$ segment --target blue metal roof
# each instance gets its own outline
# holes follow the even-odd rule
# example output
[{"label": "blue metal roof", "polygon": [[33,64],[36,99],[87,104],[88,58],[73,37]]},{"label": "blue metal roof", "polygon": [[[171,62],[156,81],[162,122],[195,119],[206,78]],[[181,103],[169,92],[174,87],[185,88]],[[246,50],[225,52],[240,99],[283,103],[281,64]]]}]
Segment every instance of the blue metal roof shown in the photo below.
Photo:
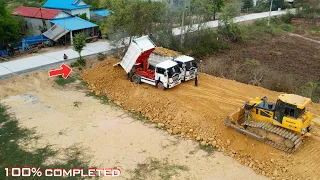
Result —
[{"label": "blue metal roof", "polygon": [[44,8],[61,9],[68,10],[79,9],[86,8],[90,8],[90,5],[84,4],[86,5],[78,5],[82,2],[83,4],[83,1],[81,0],[47,0],[47,1],[43,6]]},{"label": "blue metal roof", "polygon": [[77,30],[89,28],[95,27],[99,26],[95,24],[85,20],[78,17],[67,17],[69,18],[55,19],[49,21],[55,24],[57,24],[63,27],[68,30],[72,31]]},{"label": "blue metal roof", "polygon": [[112,10],[104,9],[101,9],[97,10],[93,10],[93,12],[103,17],[107,17],[114,13]]}]

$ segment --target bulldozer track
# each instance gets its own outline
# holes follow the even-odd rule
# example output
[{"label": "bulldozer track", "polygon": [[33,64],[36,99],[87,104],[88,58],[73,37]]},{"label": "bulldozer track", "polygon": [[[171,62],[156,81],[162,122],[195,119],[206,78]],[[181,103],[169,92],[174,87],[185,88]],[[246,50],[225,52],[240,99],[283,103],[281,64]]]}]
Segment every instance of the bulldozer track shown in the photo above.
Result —
[{"label": "bulldozer track", "polygon": [[292,141],[294,145],[292,148],[288,148],[288,147],[281,143],[270,140],[266,138],[264,138],[264,142],[269,145],[275,148],[285,152],[292,153],[297,151],[301,145],[303,141],[303,136],[300,135],[290,130],[272,124],[267,122],[262,122],[253,121],[249,122],[245,122],[245,125],[255,128],[260,128],[265,130],[266,131],[271,132],[280,136],[286,139],[288,139]]}]

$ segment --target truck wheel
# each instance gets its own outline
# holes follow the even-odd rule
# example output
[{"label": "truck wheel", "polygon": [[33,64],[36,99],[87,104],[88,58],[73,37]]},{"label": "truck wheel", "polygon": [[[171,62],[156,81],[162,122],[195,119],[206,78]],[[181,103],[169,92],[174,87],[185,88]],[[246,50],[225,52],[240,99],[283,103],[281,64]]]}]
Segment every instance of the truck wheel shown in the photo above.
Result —
[{"label": "truck wheel", "polygon": [[157,84],[157,88],[161,90],[164,90],[165,88],[162,82],[158,82]]},{"label": "truck wheel", "polygon": [[141,77],[139,75],[135,74],[131,77],[131,81],[137,84],[140,84],[141,82]]}]

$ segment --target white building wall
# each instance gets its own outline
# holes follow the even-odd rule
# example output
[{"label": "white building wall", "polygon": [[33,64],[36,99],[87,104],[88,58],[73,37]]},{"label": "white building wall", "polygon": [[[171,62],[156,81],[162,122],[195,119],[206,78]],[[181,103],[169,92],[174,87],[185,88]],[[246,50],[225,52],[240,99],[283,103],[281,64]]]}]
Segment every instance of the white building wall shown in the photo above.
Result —
[{"label": "white building wall", "polygon": [[[90,8],[82,8],[84,9],[79,9],[71,10],[71,13],[69,10],[70,14],[75,15],[77,15],[81,14],[86,13],[87,18],[90,19]],[[68,13],[67,10],[66,12]]]},{"label": "white building wall", "polygon": [[[33,36],[40,35],[42,33],[41,30],[43,27],[43,23],[41,19],[29,18],[24,18],[25,22],[23,29],[24,29],[26,34],[29,36]],[[48,20],[44,20],[46,25],[47,29],[51,28],[51,24]]]},{"label": "white building wall", "polygon": [[63,12],[61,12],[57,15],[53,18],[55,19],[64,18],[71,16],[70,15],[62,11]]}]

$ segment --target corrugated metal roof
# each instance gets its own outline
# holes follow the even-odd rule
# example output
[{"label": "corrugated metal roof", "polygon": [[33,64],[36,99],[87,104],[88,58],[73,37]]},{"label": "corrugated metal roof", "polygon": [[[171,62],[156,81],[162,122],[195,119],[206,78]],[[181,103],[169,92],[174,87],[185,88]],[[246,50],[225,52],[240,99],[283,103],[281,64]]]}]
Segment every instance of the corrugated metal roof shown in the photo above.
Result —
[{"label": "corrugated metal roof", "polygon": [[52,19],[62,11],[60,10],[52,9],[42,8],[30,7],[20,6],[12,12],[12,15],[16,15],[16,16],[20,15],[24,17],[34,18],[50,20]]},{"label": "corrugated metal roof", "polygon": [[43,7],[48,8],[58,9],[71,10],[75,9],[90,8],[90,5],[85,4],[82,0],[47,0],[47,1],[43,6]]},{"label": "corrugated metal roof", "polygon": [[101,9],[99,10],[93,10],[93,12],[103,17],[107,17],[111,15],[112,13],[113,15],[113,11],[111,10],[105,9]]},{"label": "corrugated metal roof", "polygon": [[50,39],[54,41],[56,41],[61,37],[69,32],[70,31],[64,28],[58,24],[55,24],[55,25],[50,28],[50,29],[43,33],[43,35]]},{"label": "corrugated metal roof", "polygon": [[68,30],[74,31],[75,30],[85,29],[88,28],[95,27],[99,26],[95,24],[85,20],[78,17],[68,17],[70,18],[54,19],[49,22],[55,23],[53,24],[58,24],[64,28]]}]

